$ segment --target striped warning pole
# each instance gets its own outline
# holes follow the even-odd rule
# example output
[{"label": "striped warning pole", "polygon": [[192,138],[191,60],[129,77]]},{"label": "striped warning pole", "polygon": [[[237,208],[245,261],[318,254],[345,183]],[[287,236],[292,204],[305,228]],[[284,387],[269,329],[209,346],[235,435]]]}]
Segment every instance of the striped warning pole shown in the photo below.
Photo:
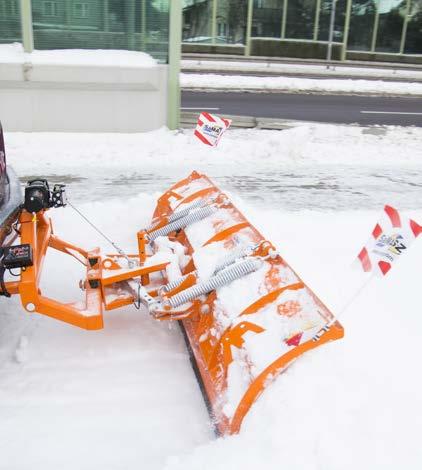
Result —
[{"label": "striped warning pole", "polygon": [[370,239],[358,255],[358,261],[363,271],[371,274],[355,292],[348,302],[344,305],[339,314],[323,327],[313,338],[314,341],[318,341],[350,306],[367,286],[374,276],[383,277],[389,272],[394,262],[405,253],[413,242],[422,232],[422,226],[413,220],[400,215],[399,211],[391,206],[385,205],[381,219],[376,225],[372,232]]}]

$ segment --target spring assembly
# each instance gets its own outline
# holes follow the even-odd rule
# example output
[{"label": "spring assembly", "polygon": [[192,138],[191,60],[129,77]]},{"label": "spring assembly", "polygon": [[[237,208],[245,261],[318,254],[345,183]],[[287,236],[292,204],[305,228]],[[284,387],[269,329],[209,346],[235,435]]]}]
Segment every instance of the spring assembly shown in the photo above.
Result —
[{"label": "spring assembly", "polygon": [[165,293],[166,293],[176,288],[177,287],[187,278],[189,274],[185,274],[187,275],[184,275],[179,278],[175,279],[175,280],[170,282],[163,286],[162,285],[161,291]]},{"label": "spring assembly", "polygon": [[169,298],[167,303],[173,308],[178,307],[200,296],[208,293],[216,289],[257,270],[262,265],[262,261],[257,258],[250,258],[228,267],[206,281],[195,285]]},{"label": "spring assembly", "polygon": [[[168,216],[168,221],[169,223],[174,222],[174,221],[186,216],[194,209],[206,206],[210,201],[208,200],[199,199],[184,209],[175,212]],[[154,229],[154,228],[157,224],[157,222],[152,224],[148,227],[142,230],[145,231],[150,231]]]},{"label": "spring assembly", "polygon": [[[253,251],[256,246],[251,244],[244,247],[238,247],[234,249],[219,262],[216,266],[212,274],[215,274],[225,268],[234,263],[239,259],[250,255]],[[187,274],[175,280],[170,282],[161,288],[163,292],[169,292],[177,287],[186,279],[189,274]]]},{"label": "spring assembly", "polygon": [[148,236],[151,241],[155,239],[160,236],[165,236],[173,232],[184,228],[191,224],[199,221],[207,217],[217,211],[217,207],[213,205],[210,205],[193,211],[184,217],[178,219],[168,224],[167,225],[148,234]]},{"label": "spring assembly", "polygon": [[213,274],[217,273],[228,266],[234,263],[239,259],[251,255],[256,245],[251,244],[244,247],[237,247],[231,251],[228,255],[219,262],[216,266]]}]

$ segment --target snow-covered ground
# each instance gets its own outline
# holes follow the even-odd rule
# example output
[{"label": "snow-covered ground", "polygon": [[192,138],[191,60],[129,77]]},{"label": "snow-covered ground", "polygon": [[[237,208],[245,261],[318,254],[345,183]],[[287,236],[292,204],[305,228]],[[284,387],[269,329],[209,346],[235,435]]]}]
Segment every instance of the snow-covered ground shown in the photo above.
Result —
[{"label": "snow-covered ground", "polygon": [[290,77],[283,76],[269,77],[235,75],[204,74],[195,73],[182,73],[180,79],[182,88],[186,90],[221,91],[228,91],[281,92],[338,93],[384,95],[409,95],[422,96],[422,83],[412,82],[392,82],[380,80],[345,79],[321,79]]},{"label": "snow-covered ground", "polygon": [[[342,318],[346,331],[346,338],[305,355],[267,389],[246,418],[240,436],[214,440],[179,330],[154,322],[143,313],[129,308],[107,313],[105,331],[85,332],[43,317],[24,314],[17,301],[0,298],[0,469],[147,469],[183,470],[242,468],[324,470],[421,468],[422,460],[419,432],[422,419],[422,383],[418,374],[422,345],[419,339],[422,323],[419,294],[422,241],[418,239],[406,258],[402,259],[386,279],[373,281]],[[422,223],[421,170],[422,129],[385,128],[375,133],[357,127],[316,125],[284,131],[229,130],[216,150],[196,142],[192,133],[173,133],[165,130],[139,135],[6,134],[9,161],[22,176],[45,175],[52,180],[67,178],[72,199],[107,234],[126,249],[136,245],[135,230],[147,222],[159,193],[193,169],[209,173],[233,196],[237,205],[280,250],[284,257],[335,313],[361,281],[360,274],[349,266],[371,231],[385,202],[395,204]],[[43,290],[67,299],[78,293],[79,266],[58,255],[47,260]],[[82,245],[109,247],[69,208],[53,211],[56,233]],[[274,200],[274,192],[284,194]]]}]

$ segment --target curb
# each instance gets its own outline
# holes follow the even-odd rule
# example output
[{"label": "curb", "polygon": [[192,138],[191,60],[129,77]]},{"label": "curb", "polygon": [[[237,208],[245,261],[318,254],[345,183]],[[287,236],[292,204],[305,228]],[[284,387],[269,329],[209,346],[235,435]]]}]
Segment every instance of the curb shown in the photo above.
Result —
[{"label": "curb", "polygon": [[[242,128],[247,129],[254,128],[266,130],[284,130],[291,129],[295,127],[303,125],[318,124],[318,123],[307,121],[275,119],[273,118],[264,118],[248,116],[230,115],[225,114],[224,117],[232,120],[231,128]],[[180,128],[187,128],[192,129],[196,126],[199,114],[199,112],[187,112],[181,111]],[[325,124],[333,124],[331,123],[322,123]]]},{"label": "curb", "polygon": [[325,59],[313,59],[293,58],[270,56],[249,56],[230,54],[216,54],[194,53],[182,53],[182,61],[194,61],[198,63],[217,62],[236,62],[241,63],[246,62],[279,64],[294,65],[306,65],[310,66],[315,65],[324,66],[328,65],[345,69],[350,68],[378,69],[405,70],[422,71],[422,64],[418,64],[394,62],[384,62],[374,61],[352,60],[340,61],[334,60],[328,61]]},{"label": "curb", "polygon": [[377,81],[393,82],[416,83],[422,83],[422,77],[398,76],[397,77],[379,74],[380,75],[351,74],[335,72],[321,72],[311,71],[307,72],[303,71],[291,71],[271,69],[265,70],[260,69],[246,68],[242,69],[234,68],[207,68],[190,66],[192,67],[182,67],[181,72],[188,74],[205,74],[232,75],[266,77],[278,77],[280,76],[294,78],[294,77],[301,78],[324,80],[354,80]]},{"label": "curb", "polygon": [[212,93],[216,92],[221,93],[252,93],[256,94],[263,93],[267,94],[271,93],[280,94],[303,94],[332,95],[359,96],[388,97],[397,97],[422,98],[422,94],[418,93],[406,93],[370,92],[342,91],[332,90],[312,90],[296,88],[298,89],[272,88],[256,88],[252,87],[246,88],[214,88],[195,86],[190,87],[188,86],[182,86],[180,91],[204,93]]}]

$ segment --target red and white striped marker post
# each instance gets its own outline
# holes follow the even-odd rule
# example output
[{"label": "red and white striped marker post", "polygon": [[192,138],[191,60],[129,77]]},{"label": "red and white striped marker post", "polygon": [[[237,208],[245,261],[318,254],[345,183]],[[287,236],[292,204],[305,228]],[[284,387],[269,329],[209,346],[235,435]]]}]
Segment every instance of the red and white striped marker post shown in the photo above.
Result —
[{"label": "red and white striped marker post", "polygon": [[372,232],[371,236],[369,240],[359,253],[357,259],[358,264],[364,272],[371,273],[371,275],[344,306],[338,315],[320,330],[314,337],[314,341],[317,341],[343,313],[347,310],[350,305],[360,294],[374,276],[383,277],[390,271],[394,262],[408,252],[410,246],[422,232],[422,226],[413,220],[401,215],[398,210],[386,204],[382,216]]},{"label": "red and white striped marker post", "polygon": [[418,223],[411,219],[401,216],[399,212],[393,207],[386,205],[382,217],[373,230],[371,238],[360,252],[358,258],[360,264],[364,272],[371,272],[376,275],[381,276],[385,276],[390,270],[395,261],[408,251],[410,246],[422,231],[422,227]]},{"label": "red and white striped marker post", "polygon": [[206,112],[202,112],[199,117],[196,128],[194,134],[200,141],[209,146],[216,147],[225,131],[230,127],[232,121],[230,119],[220,118],[220,117]]}]

